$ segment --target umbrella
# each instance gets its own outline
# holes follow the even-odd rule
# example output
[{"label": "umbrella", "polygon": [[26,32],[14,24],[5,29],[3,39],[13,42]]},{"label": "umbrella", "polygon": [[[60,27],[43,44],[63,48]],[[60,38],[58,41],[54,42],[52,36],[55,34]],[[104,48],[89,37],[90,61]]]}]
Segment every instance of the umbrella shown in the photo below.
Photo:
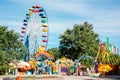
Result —
[{"label": "umbrella", "polygon": [[30,64],[26,62],[22,61],[21,61],[17,64],[17,68],[23,68],[27,66],[28,67],[30,67]]},{"label": "umbrella", "polygon": [[11,63],[8,64],[14,68],[18,67],[17,66],[16,64],[11,62]]},{"label": "umbrella", "polygon": [[15,60],[13,61],[12,61],[8,64],[14,68],[17,68],[17,64],[20,62]]}]

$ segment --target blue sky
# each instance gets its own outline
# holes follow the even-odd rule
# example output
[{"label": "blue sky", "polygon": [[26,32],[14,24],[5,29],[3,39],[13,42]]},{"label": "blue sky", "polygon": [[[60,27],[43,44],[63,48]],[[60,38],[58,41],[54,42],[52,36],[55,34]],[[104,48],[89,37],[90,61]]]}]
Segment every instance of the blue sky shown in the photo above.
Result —
[{"label": "blue sky", "polygon": [[63,33],[67,28],[72,29],[73,25],[76,24],[82,24],[86,21],[94,25],[94,31],[99,34],[100,37],[102,42],[104,42],[106,41],[106,37],[109,37],[110,39],[110,43],[116,45],[120,50],[120,4],[120,0],[0,0],[0,25],[7,26],[8,26],[9,29],[12,29],[20,33],[23,22],[22,22],[25,17],[25,15],[29,8],[34,5],[39,5],[43,7],[46,11],[48,16],[49,24],[49,37],[48,48],[57,47],[59,46],[59,35]]}]

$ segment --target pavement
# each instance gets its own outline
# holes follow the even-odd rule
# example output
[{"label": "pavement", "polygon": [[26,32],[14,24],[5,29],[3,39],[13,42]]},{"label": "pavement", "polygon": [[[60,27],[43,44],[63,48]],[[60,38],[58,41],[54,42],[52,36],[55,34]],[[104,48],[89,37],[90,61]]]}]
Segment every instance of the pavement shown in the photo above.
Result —
[{"label": "pavement", "polygon": [[[24,75],[26,76],[22,76],[22,80],[120,80],[120,75],[111,75],[103,77],[97,77],[83,76],[68,76],[54,75],[36,75],[32,76],[34,75],[30,76]],[[14,76],[10,75],[12,76],[0,76],[0,80],[16,80],[14,79],[18,76]],[[28,78],[25,78],[26,77]]]},{"label": "pavement", "polygon": [[115,78],[115,76],[113,77],[114,76],[104,77],[96,77],[84,76],[63,76],[63,79],[66,80],[120,80],[120,76],[116,76]]}]

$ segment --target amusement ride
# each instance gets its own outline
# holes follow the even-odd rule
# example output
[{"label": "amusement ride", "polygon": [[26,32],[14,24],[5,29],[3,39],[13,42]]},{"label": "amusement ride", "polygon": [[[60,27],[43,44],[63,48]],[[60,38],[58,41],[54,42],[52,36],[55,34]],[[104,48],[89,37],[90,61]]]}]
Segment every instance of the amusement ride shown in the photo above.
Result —
[{"label": "amusement ride", "polygon": [[26,51],[28,54],[26,57],[28,61],[29,60],[33,58],[36,58],[34,57],[37,52],[43,50],[41,51],[46,51],[48,41],[49,31],[48,24],[48,20],[47,15],[44,9],[40,6],[32,6],[32,8],[29,8],[29,11],[26,15],[25,19],[23,21],[23,27],[21,29],[21,34],[22,34],[21,38],[21,42],[25,45]]},{"label": "amusement ride", "polygon": [[[30,8],[29,9],[28,13],[26,13],[25,19],[23,21],[23,25],[21,29],[21,42],[24,44],[25,48],[26,55],[25,56],[25,61],[26,61],[32,65],[32,69],[34,69],[36,65],[37,64],[41,65],[43,62],[43,56],[47,57],[48,59],[52,59],[54,58],[53,55],[47,52],[47,47],[49,34],[48,21],[47,15],[44,9],[40,6],[36,6],[38,5],[34,6],[33,6]],[[41,66],[44,67],[44,64]]]},{"label": "amusement ride", "polygon": [[[104,73],[108,72],[112,70],[113,70],[113,63],[117,63],[115,59],[115,57],[111,58],[111,54],[109,42],[108,38],[107,40],[107,44],[99,44],[99,48],[98,53],[96,57],[96,59],[94,59],[90,56],[86,55],[88,54],[81,56],[78,60],[74,61],[70,60],[72,59],[66,59],[68,58],[64,57],[60,59],[56,60],[56,62],[53,62],[54,57],[51,53],[47,52],[47,47],[49,34],[48,19],[46,12],[43,7],[36,5],[37,6],[32,6],[27,13],[26,12],[25,18],[23,21],[23,25],[21,28],[21,41],[23,44],[25,48],[25,57],[24,61],[28,63],[28,66],[24,67],[17,67],[20,72],[23,72],[28,75],[30,70],[30,74],[33,74],[33,70],[35,73],[35,70],[40,72],[37,73],[41,74],[46,72],[48,74],[57,74],[68,75],[69,72],[69,75],[79,75],[77,74],[83,75],[84,75],[84,72],[90,72],[89,67],[82,64],[80,62],[83,58],[87,58],[91,60],[93,63],[97,64],[96,67],[96,72],[101,74]],[[93,72],[95,72],[94,70],[93,68]],[[80,71],[81,72],[83,73],[80,74]],[[45,59],[43,58],[46,57]],[[94,64],[93,67],[95,66]],[[19,66],[21,66],[20,64]],[[26,73],[27,71],[28,73]],[[88,73],[87,75],[89,75]]]}]

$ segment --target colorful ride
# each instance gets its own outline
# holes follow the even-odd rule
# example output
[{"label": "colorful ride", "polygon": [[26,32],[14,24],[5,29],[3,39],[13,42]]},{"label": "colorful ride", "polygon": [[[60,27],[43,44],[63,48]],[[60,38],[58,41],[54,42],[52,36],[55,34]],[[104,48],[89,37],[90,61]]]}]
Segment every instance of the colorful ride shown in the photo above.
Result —
[{"label": "colorful ride", "polygon": [[[36,5],[37,6],[32,6],[27,13],[25,19],[23,21],[23,25],[21,29],[21,41],[25,46],[27,55],[26,56],[26,60],[28,61],[34,59],[34,54],[35,56],[36,52],[41,52],[39,51],[39,47],[45,46],[44,47],[44,51],[46,51],[48,40],[48,34],[49,34],[48,30],[49,32],[48,28],[49,30],[48,25],[48,20],[47,15],[44,9],[40,6]],[[45,52],[42,54],[46,53],[44,54],[49,54]]]},{"label": "colorful ride", "polygon": [[70,66],[71,68],[74,64],[74,62],[73,61],[68,59],[64,57],[60,59],[55,62],[56,64],[56,66],[58,74],[64,75],[68,75],[70,72]]}]

